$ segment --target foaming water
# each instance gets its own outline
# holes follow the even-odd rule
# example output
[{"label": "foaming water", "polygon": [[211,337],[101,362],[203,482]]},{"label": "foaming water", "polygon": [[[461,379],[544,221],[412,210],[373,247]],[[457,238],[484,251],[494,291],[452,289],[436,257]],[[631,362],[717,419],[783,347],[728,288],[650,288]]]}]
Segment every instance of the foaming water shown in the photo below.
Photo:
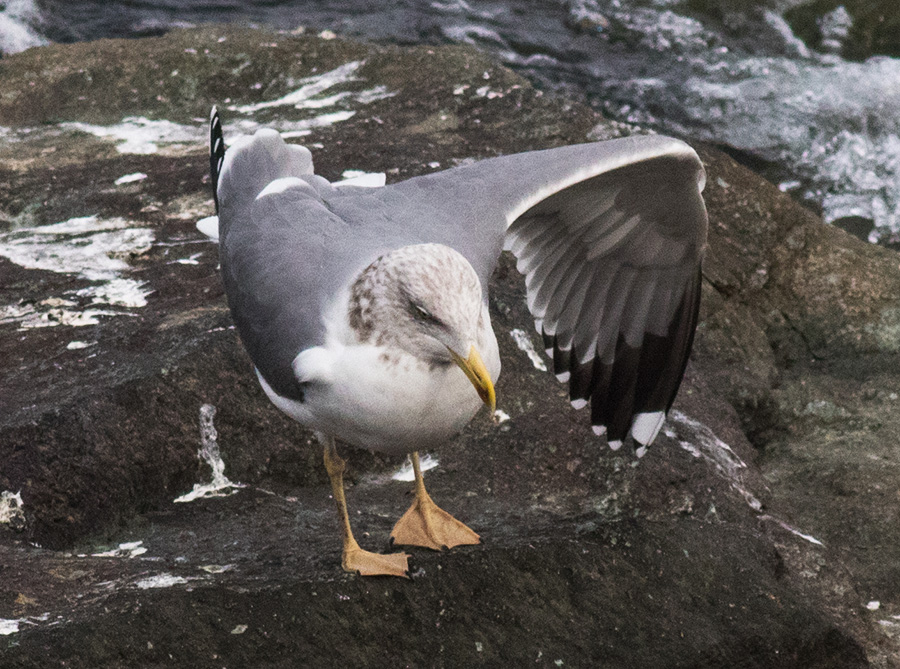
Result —
[{"label": "foaming water", "polygon": [[7,0],[0,11],[0,54],[10,54],[20,52],[32,47],[48,44],[49,40],[39,32],[40,12],[34,0]]},{"label": "foaming water", "polygon": [[148,296],[153,292],[143,281],[125,276],[132,268],[122,257],[138,256],[149,251],[155,237],[151,229],[137,226],[122,218],[105,219],[92,215],[43,226],[18,228],[0,234],[0,255],[21,267],[77,276],[91,282],[90,286],[47,298],[36,304],[0,304],[0,323],[16,323],[21,330],[62,325],[81,326],[98,324],[98,316],[124,315],[129,312],[104,308],[109,306],[135,308],[146,306]]},{"label": "foaming water", "polygon": [[199,422],[201,438],[201,447],[198,452],[198,458],[210,466],[212,475],[210,483],[202,484],[194,484],[193,489],[189,492],[175,499],[175,503],[184,503],[204,498],[228,496],[237,492],[244,485],[230,481],[224,472],[225,464],[222,459],[217,440],[218,434],[214,425],[215,407],[209,404],[204,404],[200,407]]}]

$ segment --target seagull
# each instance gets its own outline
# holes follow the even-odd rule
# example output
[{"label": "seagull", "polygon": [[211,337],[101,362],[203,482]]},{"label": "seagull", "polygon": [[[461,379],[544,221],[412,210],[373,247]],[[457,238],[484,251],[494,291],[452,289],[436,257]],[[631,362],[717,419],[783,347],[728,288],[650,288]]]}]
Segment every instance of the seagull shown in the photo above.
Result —
[{"label": "seagull", "polygon": [[501,362],[488,307],[488,282],[503,250],[512,251],[525,278],[528,306],[559,381],[567,383],[574,408],[589,407],[593,431],[618,450],[629,436],[639,458],[654,440],[677,393],[691,348],[700,303],[701,263],[706,246],[707,217],[702,195],[706,175],[696,152],[683,142],[662,136],[636,136],[492,158],[387,185],[372,176],[331,183],[314,172],[310,150],[287,142],[268,127],[236,139],[226,150],[218,111],[213,107],[210,120],[211,179],[217,215],[198,223],[200,229],[219,241],[221,271],[231,315],[266,395],[278,409],[318,434],[341,521],[343,570],[364,575],[408,576],[408,553],[379,554],[363,550],[352,535],[343,485],[345,462],[336,451],[335,440],[387,454],[409,453],[415,476],[415,501],[391,531],[392,543],[439,549],[480,543],[480,535],[436,505],[425,489],[417,451],[450,441],[485,404],[494,413]]}]

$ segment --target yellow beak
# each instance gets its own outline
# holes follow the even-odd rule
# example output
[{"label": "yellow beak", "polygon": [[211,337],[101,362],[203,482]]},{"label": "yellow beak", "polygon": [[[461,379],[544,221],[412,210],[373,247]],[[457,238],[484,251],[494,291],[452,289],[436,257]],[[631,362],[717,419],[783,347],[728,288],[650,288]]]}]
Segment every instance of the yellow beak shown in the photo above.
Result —
[{"label": "yellow beak", "polygon": [[473,385],[484,404],[488,406],[492,414],[496,411],[496,399],[495,390],[489,374],[476,348],[472,345],[467,360],[452,350],[448,349],[454,361],[462,370]]}]

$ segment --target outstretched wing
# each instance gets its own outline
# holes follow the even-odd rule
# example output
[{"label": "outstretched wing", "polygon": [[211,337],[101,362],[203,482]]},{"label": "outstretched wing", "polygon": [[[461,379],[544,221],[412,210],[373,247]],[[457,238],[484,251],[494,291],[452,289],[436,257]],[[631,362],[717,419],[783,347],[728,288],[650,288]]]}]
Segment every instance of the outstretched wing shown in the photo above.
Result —
[{"label": "outstretched wing", "polygon": [[503,220],[506,226],[504,248],[513,252],[526,279],[528,303],[560,381],[568,382],[573,405],[580,408],[590,401],[592,423],[597,434],[607,433],[610,445],[617,449],[629,432],[639,445],[638,453],[656,437],[680,384],[693,339],[700,296],[700,264],[706,243],[707,217],[701,194],[706,176],[697,154],[681,141],[659,136],[639,136],[502,157],[428,176],[430,193],[452,203],[464,219],[451,243],[467,257],[485,281],[496,261],[496,250],[483,242],[489,222]]}]

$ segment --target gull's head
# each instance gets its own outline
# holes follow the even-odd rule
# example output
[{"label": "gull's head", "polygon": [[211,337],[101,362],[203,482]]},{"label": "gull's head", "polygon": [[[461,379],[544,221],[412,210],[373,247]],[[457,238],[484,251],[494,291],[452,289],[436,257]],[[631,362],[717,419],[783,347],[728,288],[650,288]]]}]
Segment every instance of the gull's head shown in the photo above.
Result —
[{"label": "gull's head", "polygon": [[481,358],[478,348],[486,340],[485,330],[491,328],[485,310],[480,280],[470,263],[454,249],[440,244],[417,244],[403,247],[381,256],[362,271],[351,287],[348,314],[350,327],[360,341],[403,351],[434,367],[457,364],[470,380],[483,401],[493,411],[495,407],[495,395],[492,381]]}]

